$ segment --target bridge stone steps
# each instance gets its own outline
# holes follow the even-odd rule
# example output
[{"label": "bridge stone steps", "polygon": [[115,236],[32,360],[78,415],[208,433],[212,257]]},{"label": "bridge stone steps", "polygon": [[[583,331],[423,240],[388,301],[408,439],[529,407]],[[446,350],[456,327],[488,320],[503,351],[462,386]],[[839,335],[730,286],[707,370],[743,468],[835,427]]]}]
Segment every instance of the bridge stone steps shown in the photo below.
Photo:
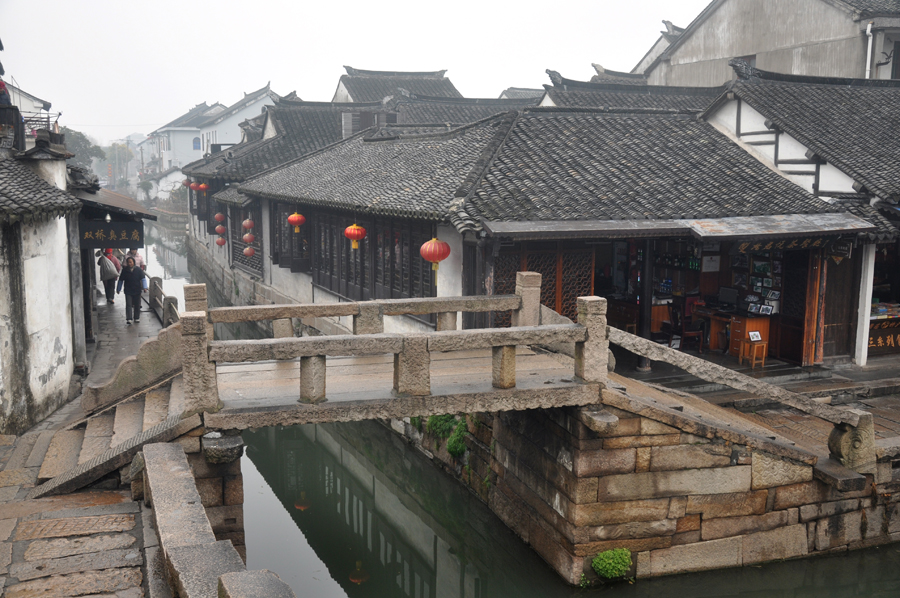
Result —
[{"label": "bridge stone steps", "polygon": [[142,432],[156,425],[168,417],[169,397],[170,393],[169,388],[157,388],[148,392],[144,400],[144,406],[142,428]]},{"label": "bridge stone steps", "polygon": [[34,432],[24,434],[17,438],[12,452],[4,468],[4,471],[20,469],[24,468],[37,441],[40,434]]},{"label": "bridge stone steps", "polygon": [[184,399],[183,376],[179,375],[172,379],[169,389],[168,410],[168,416],[181,415],[184,411]]},{"label": "bridge stone steps", "polygon": [[89,461],[109,448],[113,435],[114,413],[105,412],[94,416],[89,419],[85,428],[85,435],[81,451],[78,462],[79,465]]},{"label": "bridge stone steps", "polygon": [[115,412],[114,433],[110,443],[111,448],[117,446],[143,431],[144,411],[144,399],[137,399],[130,402],[117,405]]},{"label": "bridge stone steps", "polygon": [[23,467],[41,467],[52,440],[55,433],[53,430],[47,430],[39,433],[36,441],[33,446],[31,451]]},{"label": "bridge stone steps", "polygon": [[72,468],[77,466],[85,431],[78,428],[77,430],[58,430],[53,436],[42,463],[38,475],[37,482],[42,483],[59,475]]}]

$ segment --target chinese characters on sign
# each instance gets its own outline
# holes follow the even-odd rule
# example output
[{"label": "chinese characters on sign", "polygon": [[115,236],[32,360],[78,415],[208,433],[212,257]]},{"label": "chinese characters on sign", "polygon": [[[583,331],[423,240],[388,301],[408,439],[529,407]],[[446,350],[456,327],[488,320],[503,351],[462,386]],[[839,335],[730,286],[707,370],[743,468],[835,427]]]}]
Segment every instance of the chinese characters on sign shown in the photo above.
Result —
[{"label": "chinese characters on sign", "polygon": [[801,238],[803,239],[784,240],[763,242],[747,241],[738,244],[738,252],[743,253],[776,250],[798,250],[825,247],[827,240],[823,238]]},{"label": "chinese characters on sign", "polygon": [[101,221],[91,221],[81,220],[79,224],[80,248],[118,248],[143,247],[143,222],[114,222],[108,223]]},{"label": "chinese characters on sign", "polygon": [[885,353],[889,353],[900,352],[900,319],[886,320],[874,321],[870,323],[870,331],[868,341],[869,355],[875,355]]}]

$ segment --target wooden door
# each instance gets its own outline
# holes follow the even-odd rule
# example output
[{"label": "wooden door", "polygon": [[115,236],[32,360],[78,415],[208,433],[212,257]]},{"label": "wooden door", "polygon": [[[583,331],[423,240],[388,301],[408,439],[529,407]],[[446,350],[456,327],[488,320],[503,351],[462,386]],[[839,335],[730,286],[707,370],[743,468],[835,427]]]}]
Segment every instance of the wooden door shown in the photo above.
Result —
[{"label": "wooden door", "polygon": [[809,251],[786,251],[784,255],[782,308],[778,321],[779,332],[776,356],[782,359],[802,364],[804,356],[804,333],[807,302],[807,289],[809,266]]}]

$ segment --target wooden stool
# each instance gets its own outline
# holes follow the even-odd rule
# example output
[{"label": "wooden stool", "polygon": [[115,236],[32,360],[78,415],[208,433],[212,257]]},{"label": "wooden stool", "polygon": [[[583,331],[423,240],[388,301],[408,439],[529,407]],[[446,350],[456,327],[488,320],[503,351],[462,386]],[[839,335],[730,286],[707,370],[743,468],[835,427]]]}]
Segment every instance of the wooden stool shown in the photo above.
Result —
[{"label": "wooden stool", "polygon": [[765,361],[767,354],[767,341],[758,341],[742,340],[741,348],[739,358],[739,364],[743,364],[743,360],[746,356],[753,370],[758,363],[765,368]]}]

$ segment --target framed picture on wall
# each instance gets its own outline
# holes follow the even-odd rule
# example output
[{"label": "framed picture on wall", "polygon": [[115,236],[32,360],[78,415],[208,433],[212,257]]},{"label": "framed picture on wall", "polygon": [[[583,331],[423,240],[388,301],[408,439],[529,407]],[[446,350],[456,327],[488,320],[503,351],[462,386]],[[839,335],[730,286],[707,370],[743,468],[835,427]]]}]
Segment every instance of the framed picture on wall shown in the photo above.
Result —
[{"label": "framed picture on wall", "polygon": [[748,268],[749,261],[747,254],[736,254],[731,257],[732,267],[737,268]]},{"label": "framed picture on wall", "polygon": [[760,305],[758,304],[750,304],[748,307],[748,312],[753,313],[759,313]]},{"label": "framed picture on wall", "polygon": [[783,287],[782,286],[782,277],[780,276],[775,276],[773,280],[773,286],[779,288]]},{"label": "framed picture on wall", "polygon": [[767,288],[771,288],[773,285],[773,279],[771,278],[764,278],[762,281],[763,285],[762,286]]},{"label": "framed picture on wall", "polygon": [[732,286],[740,288],[747,288],[748,278],[748,274],[745,272],[732,272]]},{"label": "framed picture on wall", "polygon": [[771,263],[767,261],[758,261],[754,260],[753,267],[753,272],[761,274],[767,274],[771,272]]},{"label": "framed picture on wall", "polygon": [[773,306],[769,305],[761,305],[760,308],[759,313],[762,315],[771,315],[773,312]]},{"label": "framed picture on wall", "polygon": [[780,291],[773,290],[769,290],[767,293],[766,298],[775,300],[780,299],[781,293]]}]

